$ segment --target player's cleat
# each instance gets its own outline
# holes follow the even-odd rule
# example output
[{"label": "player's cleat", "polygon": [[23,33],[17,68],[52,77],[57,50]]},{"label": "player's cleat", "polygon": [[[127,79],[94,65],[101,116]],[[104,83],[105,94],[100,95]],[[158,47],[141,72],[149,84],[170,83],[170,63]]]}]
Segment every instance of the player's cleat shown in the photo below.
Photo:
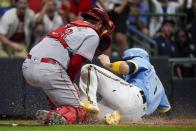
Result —
[{"label": "player's cleat", "polygon": [[65,118],[56,112],[52,111],[42,110],[38,110],[35,115],[35,116],[37,119],[45,121],[47,124],[54,124],[65,125],[67,122]]},{"label": "player's cleat", "polygon": [[88,101],[87,101],[81,100],[83,101],[80,101],[81,106],[83,106],[83,108],[87,111],[92,113],[97,114],[99,113],[99,109],[97,105],[93,104]]},{"label": "player's cleat", "polygon": [[52,112],[50,116],[50,118],[51,124],[55,124],[64,125],[67,123],[65,118],[56,112]]},{"label": "player's cleat", "polygon": [[105,122],[110,125],[115,125],[119,124],[121,119],[121,115],[120,115],[119,111],[114,111],[113,113],[109,114],[107,114],[105,118]]},{"label": "player's cleat", "polygon": [[39,110],[35,113],[35,117],[39,120],[47,121],[46,120],[48,119],[48,115],[49,111],[45,110]]}]

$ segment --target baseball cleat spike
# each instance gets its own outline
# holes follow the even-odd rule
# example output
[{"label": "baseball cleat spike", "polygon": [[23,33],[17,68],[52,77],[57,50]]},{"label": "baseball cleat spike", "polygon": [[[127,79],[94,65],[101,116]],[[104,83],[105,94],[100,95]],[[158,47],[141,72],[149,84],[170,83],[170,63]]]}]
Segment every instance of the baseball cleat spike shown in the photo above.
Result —
[{"label": "baseball cleat spike", "polygon": [[35,115],[35,116],[38,120],[42,120],[46,121],[48,119],[48,115],[49,111],[45,110],[38,110]]},{"label": "baseball cleat spike", "polygon": [[58,124],[59,125],[66,125],[67,123],[66,119],[62,116],[56,112],[52,111],[54,112],[52,112],[45,110],[38,110],[35,115],[35,116],[38,120],[42,120],[46,122],[47,123],[48,123],[52,125]]}]

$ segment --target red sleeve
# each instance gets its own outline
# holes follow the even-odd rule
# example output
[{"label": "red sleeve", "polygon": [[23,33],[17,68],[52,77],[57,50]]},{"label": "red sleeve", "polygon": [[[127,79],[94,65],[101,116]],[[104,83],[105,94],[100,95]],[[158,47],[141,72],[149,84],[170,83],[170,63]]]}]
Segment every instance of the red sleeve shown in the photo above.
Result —
[{"label": "red sleeve", "polygon": [[68,72],[68,76],[69,75],[71,80],[74,81],[75,80],[77,75],[80,71],[83,64],[86,59],[86,58],[78,54],[75,54],[75,55],[71,57],[67,72]]}]

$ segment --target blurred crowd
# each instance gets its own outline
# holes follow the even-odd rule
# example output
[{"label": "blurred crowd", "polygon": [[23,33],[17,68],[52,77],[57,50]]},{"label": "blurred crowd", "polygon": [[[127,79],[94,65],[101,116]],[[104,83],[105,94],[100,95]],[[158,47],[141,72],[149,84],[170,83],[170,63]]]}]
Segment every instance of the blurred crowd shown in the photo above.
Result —
[{"label": "blurred crowd", "polygon": [[[153,45],[149,43],[148,48],[156,48],[156,54],[150,52],[152,55],[165,56],[172,58],[190,57],[192,58],[196,56],[196,16],[195,18],[196,10],[196,0],[0,0],[0,57],[26,57],[28,50],[38,43],[47,33],[74,20],[81,19],[80,13],[92,7],[97,6],[106,10],[116,25],[115,32],[113,35],[113,45],[106,53],[110,55],[116,55],[121,56],[124,50],[128,48],[140,46],[130,38],[130,33],[132,37],[130,29],[134,30],[143,36],[148,38],[155,42]],[[177,73],[179,77],[181,77],[186,74],[183,70],[188,67],[180,66],[179,65]],[[193,66],[188,65],[189,70]],[[191,71],[187,74],[190,75]]]}]

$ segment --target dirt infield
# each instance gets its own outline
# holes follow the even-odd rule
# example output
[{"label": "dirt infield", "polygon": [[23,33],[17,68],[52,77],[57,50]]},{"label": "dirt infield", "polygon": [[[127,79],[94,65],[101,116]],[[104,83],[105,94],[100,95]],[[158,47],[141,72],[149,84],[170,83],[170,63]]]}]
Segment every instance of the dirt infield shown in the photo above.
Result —
[{"label": "dirt infield", "polygon": [[140,121],[136,123],[124,123],[126,124],[130,124],[145,125],[166,125],[187,126],[185,125],[189,126],[188,125],[192,126],[196,126],[196,118],[194,117],[192,117],[188,116],[188,117],[185,115],[173,115],[169,114],[165,115],[164,114],[160,115],[161,114],[157,115],[156,112],[154,115],[143,118],[142,121]]},{"label": "dirt infield", "polygon": [[[152,117],[143,118],[143,120],[138,122],[121,122],[120,125],[157,125],[179,126],[192,126],[196,127],[196,119],[194,118],[172,118],[168,117],[154,116],[150,116]],[[1,120],[0,122],[0,126],[47,126],[42,121],[32,120]],[[81,125],[104,125],[106,124],[102,121],[103,122],[97,121],[90,121],[84,124],[84,123]]]},{"label": "dirt infield", "polygon": [[151,119],[147,118],[149,119],[145,119],[140,122],[139,122],[135,124],[150,125],[180,125],[184,126],[188,125],[192,125],[196,126],[196,119],[192,119],[184,118],[179,119],[175,118],[173,119],[157,118],[149,118]]}]

